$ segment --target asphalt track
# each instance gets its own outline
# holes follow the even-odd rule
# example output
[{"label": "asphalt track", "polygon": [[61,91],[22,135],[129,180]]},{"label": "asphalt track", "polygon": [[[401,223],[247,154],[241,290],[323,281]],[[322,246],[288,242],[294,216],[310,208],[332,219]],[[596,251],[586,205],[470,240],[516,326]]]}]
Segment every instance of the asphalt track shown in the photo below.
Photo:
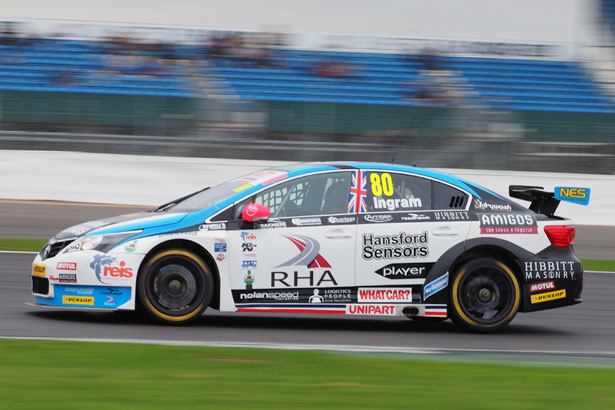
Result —
[{"label": "asphalt track", "polygon": [[[405,318],[381,319],[316,315],[292,315],[252,313],[230,314],[209,311],[193,324],[179,327],[164,326],[153,323],[133,312],[97,312],[56,310],[27,306],[24,302],[32,302],[29,275],[34,254],[0,253],[0,337],[28,337],[176,341],[220,345],[288,345],[307,347],[319,345],[367,347],[405,350],[403,349],[513,353],[570,354],[615,357],[615,273],[586,273],[582,304],[548,311],[519,314],[507,328],[497,334],[483,335],[460,332],[450,321],[438,324],[414,322]],[[76,205],[0,202],[0,237],[49,237],[66,227],[86,220],[139,210],[132,207],[108,207]],[[615,247],[607,242],[604,255],[610,258]],[[577,254],[582,249],[577,239]],[[597,237],[588,235],[594,241],[598,241]]]}]

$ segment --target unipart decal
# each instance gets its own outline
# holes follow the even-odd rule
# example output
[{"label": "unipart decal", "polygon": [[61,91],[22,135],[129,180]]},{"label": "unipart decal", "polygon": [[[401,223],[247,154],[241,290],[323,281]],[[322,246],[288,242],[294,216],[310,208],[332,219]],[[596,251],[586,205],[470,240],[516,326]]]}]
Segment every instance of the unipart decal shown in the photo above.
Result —
[{"label": "unipart decal", "polygon": [[478,215],[480,226],[481,234],[537,234],[538,232],[537,224],[535,216],[533,214],[521,213],[511,213],[507,214],[493,213],[479,213]]},{"label": "unipart decal", "polygon": [[556,291],[531,295],[531,303],[533,304],[547,302],[559,299],[562,299],[566,297],[566,289],[562,289]]},{"label": "unipart decal", "polygon": [[58,262],[56,266],[56,269],[59,270],[70,270],[72,271],[77,270],[77,263],[75,262]]},{"label": "unipart decal", "polygon": [[574,261],[538,261],[534,262],[524,262],[524,272],[526,280],[537,280],[560,279],[575,279]]},{"label": "unipart decal", "polygon": [[546,281],[548,282],[544,282],[534,283],[530,284],[529,289],[530,293],[534,293],[536,292],[550,290],[555,289],[555,282],[553,281]]},{"label": "unipart decal", "polygon": [[388,316],[395,316],[395,305],[373,304],[350,304],[346,306],[346,314],[351,315],[365,315]]},{"label": "unipart decal", "polygon": [[425,278],[434,264],[432,263],[396,263],[387,265],[375,271],[375,273],[388,279],[402,279],[421,278]]},{"label": "unipart decal", "polygon": [[395,235],[385,235],[363,234],[362,239],[362,258],[366,260],[379,259],[421,258],[429,256],[428,237],[427,230],[419,234],[401,232]]},{"label": "unipart decal", "polygon": [[512,209],[511,205],[503,202],[499,203],[493,203],[482,201],[478,199],[474,199],[474,208],[479,210],[504,211],[511,211]]},{"label": "unipart decal", "polygon": [[391,303],[400,302],[412,302],[412,292],[411,288],[359,288],[357,302],[370,302],[374,303],[387,302]]}]

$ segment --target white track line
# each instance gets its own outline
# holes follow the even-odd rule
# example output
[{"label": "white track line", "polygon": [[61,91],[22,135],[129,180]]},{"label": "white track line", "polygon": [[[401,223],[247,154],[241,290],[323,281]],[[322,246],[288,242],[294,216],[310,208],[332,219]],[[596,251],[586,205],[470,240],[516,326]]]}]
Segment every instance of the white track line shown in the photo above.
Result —
[{"label": "white track line", "polygon": [[18,337],[0,336],[0,339],[11,340],[39,340],[85,342],[110,343],[151,344],[157,345],[180,346],[225,347],[263,349],[294,350],[308,350],[354,352],[392,353],[425,354],[469,353],[512,354],[534,354],[554,356],[615,356],[615,351],[595,351],[569,350],[559,351],[537,350],[498,349],[456,348],[435,348],[413,347],[381,346],[344,345],[322,344],[254,343],[199,341],[151,340],[143,339],[120,339],[98,338],[65,338],[43,337]]},{"label": "white track line", "polygon": [[19,254],[30,254],[34,255],[39,253],[38,252],[22,251],[14,251],[0,250],[0,253],[5,253],[12,254],[10,253]]}]

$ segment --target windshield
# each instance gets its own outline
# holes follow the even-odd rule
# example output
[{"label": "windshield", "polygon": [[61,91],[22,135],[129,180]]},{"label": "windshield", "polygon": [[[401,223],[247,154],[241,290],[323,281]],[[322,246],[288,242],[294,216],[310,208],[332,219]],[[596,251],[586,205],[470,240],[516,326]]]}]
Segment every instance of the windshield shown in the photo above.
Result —
[{"label": "windshield", "polygon": [[283,171],[273,170],[260,170],[223,183],[189,197],[175,205],[164,210],[175,212],[192,212],[204,209],[212,206],[247,189],[260,184],[266,185],[286,177],[287,173]]}]

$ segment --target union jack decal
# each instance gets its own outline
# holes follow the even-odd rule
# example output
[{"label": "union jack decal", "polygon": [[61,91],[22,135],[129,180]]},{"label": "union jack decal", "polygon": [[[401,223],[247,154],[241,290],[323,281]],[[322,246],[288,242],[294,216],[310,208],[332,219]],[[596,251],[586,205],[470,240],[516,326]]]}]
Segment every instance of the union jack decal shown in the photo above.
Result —
[{"label": "union jack decal", "polygon": [[367,186],[366,175],[360,170],[353,170],[352,173],[352,178],[348,206],[348,213],[367,213],[366,201],[367,191]]}]

